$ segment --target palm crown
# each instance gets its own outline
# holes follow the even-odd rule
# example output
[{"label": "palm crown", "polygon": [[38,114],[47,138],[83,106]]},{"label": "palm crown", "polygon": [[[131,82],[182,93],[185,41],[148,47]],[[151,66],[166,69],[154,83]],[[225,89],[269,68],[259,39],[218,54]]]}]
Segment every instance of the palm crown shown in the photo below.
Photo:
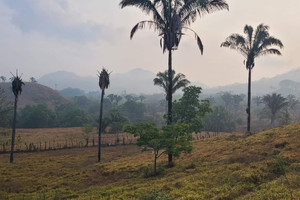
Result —
[{"label": "palm crown", "polygon": [[[180,73],[176,74],[174,70],[172,70],[172,94],[173,94],[179,89],[183,87],[185,87],[191,82],[186,79],[184,74]],[[167,69],[165,72],[161,72],[157,73],[157,76],[154,80],[153,78],[154,84],[155,85],[157,85],[163,88],[166,94],[168,94],[169,82],[168,73]],[[166,100],[168,100],[168,95],[166,95]]]},{"label": "palm crown", "polygon": [[109,74],[107,70],[103,68],[100,74],[99,75],[99,86],[102,90],[107,89],[110,83],[109,76]]},{"label": "palm crown", "polygon": [[244,28],[245,37],[241,35],[237,34],[233,34],[228,37],[221,45],[221,47],[227,47],[231,49],[237,50],[239,52],[244,56],[246,60],[244,62],[247,69],[251,69],[255,66],[254,59],[257,57],[265,55],[272,54],[281,55],[281,52],[277,49],[271,46],[277,46],[280,48],[284,47],[281,41],[269,35],[269,26],[260,23],[254,33],[253,27],[248,25],[247,24]]},{"label": "palm crown", "polygon": [[12,79],[12,90],[16,98],[20,95],[18,94],[21,94],[22,90],[22,85],[26,85],[25,84],[19,76],[17,75],[18,76],[14,76]]},{"label": "palm crown", "polygon": [[152,15],[152,20],[141,21],[134,26],[130,34],[130,38],[133,37],[137,30],[145,28],[147,26],[150,28],[154,28],[154,30],[158,31],[158,35],[161,37],[160,44],[163,49],[163,51],[168,50],[176,49],[178,47],[182,34],[183,36],[182,29],[189,30],[195,33],[196,40],[200,50],[203,54],[203,45],[201,40],[199,36],[190,28],[186,27],[196,20],[197,15],[202,16],[206,14],[217,10],[228,9],[228,4],[223,0],[122,0],[120,4],[122,8],[129,6],[134,6],[139,8],[143,11],[147,13]]}]

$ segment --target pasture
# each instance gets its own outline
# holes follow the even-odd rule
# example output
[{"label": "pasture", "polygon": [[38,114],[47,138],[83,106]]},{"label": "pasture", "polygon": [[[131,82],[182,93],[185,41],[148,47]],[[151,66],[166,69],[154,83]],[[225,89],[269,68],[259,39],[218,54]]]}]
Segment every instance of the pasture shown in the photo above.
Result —
[{"label": "pasture", "polygon": [[48,151],[36,153],[15,153],[15,163],[9,164],[9,154],[0,154],[0,199],[145,199],[152,195],[162,196],[166,199],[300,199],[300,123],[284,127],[265,131],[249,136],[242,134],[231,134],[194,141],[194,151],[190,154],[182,154],[181,157],[175,159],[175,167],[166,169],[167,157],[165,156],[159,159],[159,175],[155,177],[148,176],[152,168],[153,156],[151,152],[143,152],[134,145],[123,145],[104,147],[102,155],[103,159],[102,163],[97,163],[97,147],[86,148],[68,149],[56,151]]}]

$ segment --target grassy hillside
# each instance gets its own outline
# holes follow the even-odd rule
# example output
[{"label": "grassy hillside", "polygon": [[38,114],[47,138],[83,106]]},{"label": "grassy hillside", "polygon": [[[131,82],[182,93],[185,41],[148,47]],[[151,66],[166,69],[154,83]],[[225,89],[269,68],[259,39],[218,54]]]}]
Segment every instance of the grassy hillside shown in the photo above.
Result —
[{"label": "grassy hillside", "polygon": [[103,148],[103,163],[96,163],[97,148],[93,148],[66,150],[27,154],[16,154],[14,164],[8,164],[9,155],[0,155],[0,199],[147,199],[146,197],[158,195],[165,199],[300,199],[300,124],[297,124],[261,132],[247,137],[243,134],[231,134],[200,140],[194,142],[194,151],[175,160],[176,164],[174,168],[165,168],[167,157],[160,158],[160,174],[156,177],[146,177],[148,169],[152,169],[152,152],[140,152],[140,149],[132,145]]},{"label": "grassy hillside", "polygon": [[[50,108],[54,108],[56,103],[65,104],[65,103],[69,103],[71,102],[56,91],[48,87],[41,85],[37,83],[26,82],[21,95],[19,96],[18,107],[21,108],[25,107],[26,105],[45,104]],[[14,96],[11,90],[11,83],[0,83],[0,88],[3,88],[5,91],[6,96],[7,96],[9,101],[13,102],[14,100]]]}]

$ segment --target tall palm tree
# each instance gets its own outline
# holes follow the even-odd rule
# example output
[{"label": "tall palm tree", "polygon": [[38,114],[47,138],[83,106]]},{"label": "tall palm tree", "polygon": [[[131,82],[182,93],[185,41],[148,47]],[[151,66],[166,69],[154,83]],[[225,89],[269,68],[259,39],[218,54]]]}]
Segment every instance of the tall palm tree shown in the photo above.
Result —
[{"label": "tall palm tree", "polygon": [[110,75],[107,70],[103,68],[101,72],[100,74],[99,72],[99,86],[102,92],[101,94],[100,109],[99,123],[98,138],[98,162],[102,161],[101,160],[101,136],[102,124],[103,106],[103,100],[105,92],[105,89],[107,89],[110,83],[109,76]]},{"label": "tall palm tree", "polygon": [[247,132],[250,132],[250,128],[251,116],[250,112],[251,98],[251,72],[255,64],[254,60],[258,57],[271,54],[281,55],[281,52],[277,49],[271,46],[278,46],[279,48],[283,48],[282,42],[269,34],[269,26],[263,24],[259,24],[254,32],[253,26],[247,25],[244,28],[245,37],[241,35],[237,34],[233,34],[226,38],[225,42],[221,43],[221,47],[227,47],[235,50],[242,54],[245,58],[244,63],[248,72],[248,100],[247,107],[246,111],[248,115],[247,120]]},{"label": "tall palm tree", "polygon": [[[198,15],[201,16],[215,11],[224,9],[228,9],[228,4],[223,0],[121,0],[120,4],[121,8],[132,6],[139,8],[146,13],[151,15],[153,19],[139,22],[132,28],[130,35],[131,40],[137,30],[144,29],[147,25],[150,29],[152,28],[157,31],[160,38],[160,44],[164,52],[168,49],[168,71],[169,83],[172,83],[172,51],[178,48],[181,38],[183,34],[182,30],[189,30],[193,32],[197,41],[198,46],[202,55],[203,51],[203,45],[201,40],[199,36],[193,30],[188,27],[191,23],[195,21]],[[172,124],[172,84],[169,84],[168,93],[167,92],[168,99],[168,103],[167,124]]]},{"label": "tall palm tree", "polygon": [[[173,71],[172,69],[172,94],[173,94],[179,89],[187,86],[187,85],[191,82],[186,79],[184,74],[180,73],[176,74],[174,69]],[[157,85],[163,88],[163,89],[166,94],[166,100],[168,101],[169,97],[168,99],[169,80],[168,71],[167,69],[166,71],[157,73],[157,77],[153,79],[154,83],[154,85]]]},{"label": "tall palm tree", "polygon": [[264,103],[267,109],[269,109],[271,116],[270,115],[271,121],[271,127],[274,128],[274,123],[276,118],[276,114],[284,107],[288,105],[288,103],[287,99],[283,97],[279,94],[275,93],[270,94],[272,95],[268,94],[262,97],[262,103]]},{"label": "tall palm tree", "polygon": [[[121,0],[120,4],[121,8],[132,6],[139,8],[144,12],[151,15],[152,19],[138,22],[131,30],[130,36],[131,40],[137,30],[144,29],[147,25],[150,29],[152,28],[157,31],[160,38],[160,45],[164,52],[168,49],[168,71],[169,85],[167,93],[168,99],[167,124],[172,124],[172,54],[172,50],[176,50],[178,47],[184,30],[188,30],[194,33],[198,46],[203,55],[203,45],[201,40],[194,30],[190,29],[188,26],[196,20],[198,15],[201,16],[218,10],[229,9],[228,5],[225,0]],[[172,162],[172,155],[169,154],[169,158],[168,160],[170,167]]]},{"label": "tall palm tree", "polygon": [[16,125],[17,107],[18,98],[19,96],[22,92],[22,86],[26,84],[22,81],[21,77],[17,76],[19,75],[17,73],[15,77],[13,74],[12,81],[12,90],[14,94],[15,98],[14,107],[14,113],[12,127],[12,135],[11,146],[10,159],[10,163],[13,163],[14,157],[13,158],[14,149],[15,133]]}]

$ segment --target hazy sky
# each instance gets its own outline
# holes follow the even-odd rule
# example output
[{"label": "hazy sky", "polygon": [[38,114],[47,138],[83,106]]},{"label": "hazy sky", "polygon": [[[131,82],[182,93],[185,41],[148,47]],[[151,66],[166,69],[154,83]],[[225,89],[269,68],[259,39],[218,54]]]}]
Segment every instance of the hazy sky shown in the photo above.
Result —
[{"label": "hazy sky", "polygon": [[[133,40],[129,40],[129,32],[134,25],[141,20],[149,19],[151,18],[136,8],[128,8],[120,9],[119,4],[120,0],[0,0],[0,75],[10,77],[10,73],[18,69],[23,75],[24,80],[34,77],[38,78],[47,73],[54,72],[59,70],[70,71],[83,76],[93,76],[104,66],[114,73],[123,73],[135,68],[146,69],[156,73],[167,69],[167,53],[163,54],[159,44],[159,39],[156,33],[147,29],[137,32]],[[193,34],[189,33],[182,39],[178,50],[174,52],[173,66],[176,71],[186,74],[188,80],[201,82],[209,86],[215,86],[227,84],[247,82],[247,72],[243,64],[243,57],[237,52],[224,48],[220,48],[220,44],[232,33],[242,33],[244,25],[248,24],[256,27],[259,23],[264,23],[270,26],[270,33],[281,40],[285,45],[282,56],[269,56],[257,58],[252,79],[257,80],[263,77],[271,77],[299,67],[300,31],[300,0],[226,0],[230,7],[230,11],[219,11],[197,19],[192,27],[200,36],[204,45],[204,56],[200,54]]]}]

